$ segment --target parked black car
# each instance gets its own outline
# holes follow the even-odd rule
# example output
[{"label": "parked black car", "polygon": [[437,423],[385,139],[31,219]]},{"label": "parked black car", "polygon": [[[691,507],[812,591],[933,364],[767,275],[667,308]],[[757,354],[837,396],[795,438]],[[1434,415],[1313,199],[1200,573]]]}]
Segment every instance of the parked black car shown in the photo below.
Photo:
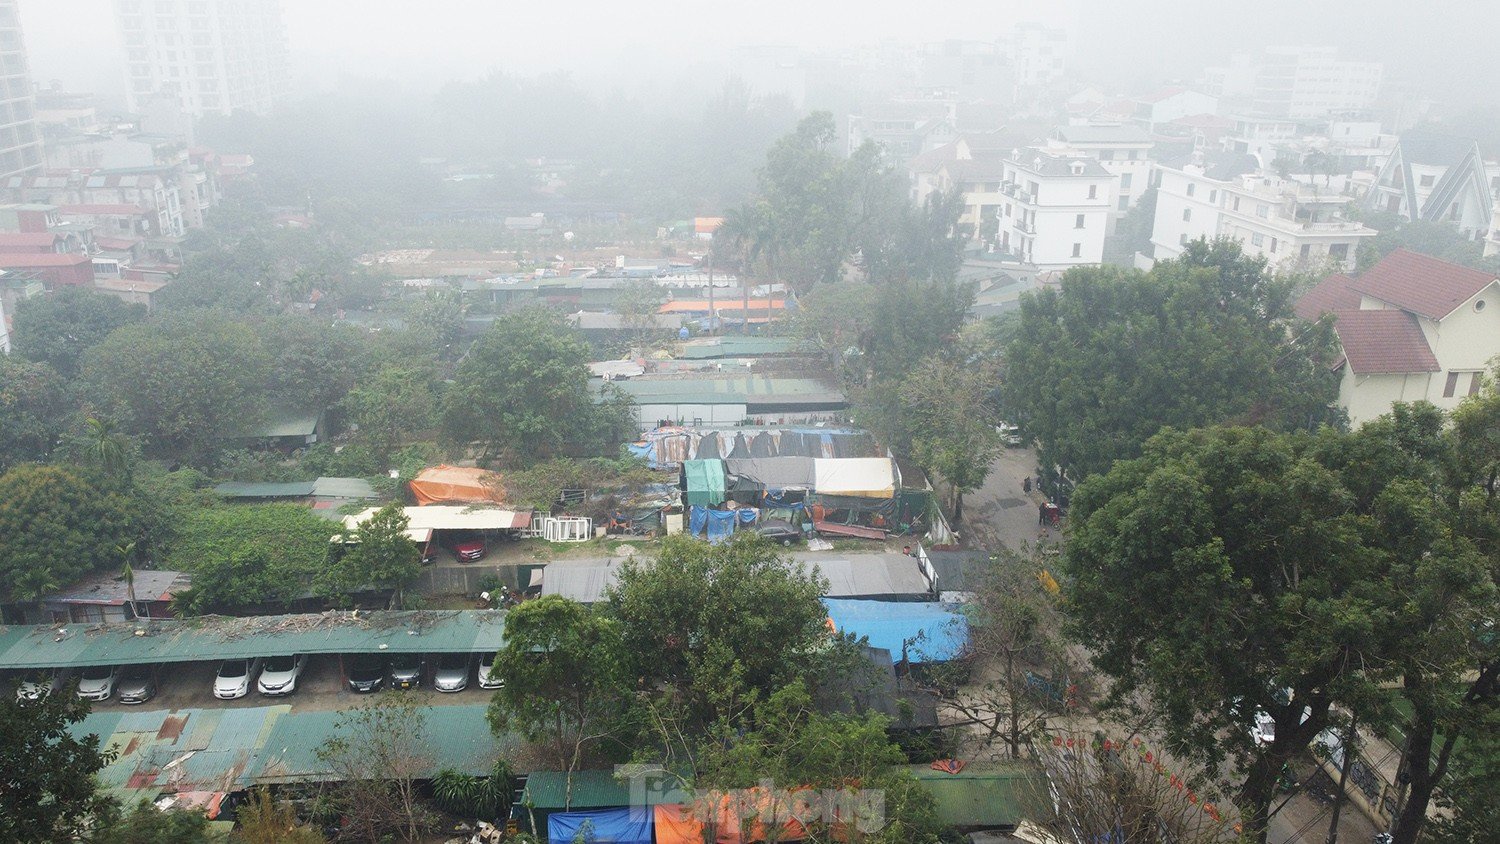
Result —
[{"label": "parked black car", "polygon": [[381,657],[373,654],[360,654],[354,656],[349,664],[348,681],[351,691],[358,693],[369,693],[378,691],[383,685],[387,672],[387,665]]},{"label": "parked black car", "polygon": [[790,546],[803,539],[803,535],[799,528],[786,520],[766,520],[754,529],[761,536],[785,546]]}]

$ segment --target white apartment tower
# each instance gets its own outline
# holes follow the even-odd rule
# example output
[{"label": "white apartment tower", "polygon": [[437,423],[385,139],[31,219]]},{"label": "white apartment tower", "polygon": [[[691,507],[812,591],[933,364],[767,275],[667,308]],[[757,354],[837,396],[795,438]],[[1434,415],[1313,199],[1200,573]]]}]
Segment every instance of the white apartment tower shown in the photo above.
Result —
[{"label": "white apartment tower", "polygon": [[0,0],[0,178],[40,173],[43,163],[40,137],[35,120],[34,97],[18,13],[18,0]]},{"label": "white apartment tower", "polygon": [[279,0],[114,0],[126,53],[128,105],[134,112],[144,111],[148,102],[159,96],[174,96],[183,111],[195,117],[245,110],[260,113],[270,110],[288,91],[287,48]]},{"label": "white apartment tower", "polygon": [[1293,46],[1268,48],[1258,54],[1238,53],[1231,55],[1227,66],[1205,69],[1204,84],[1210,94],[1249,105],[1254,112],[1266,116],[1307,119],[1372,108],[1378,98],[1383,80],[1383,64],[1342,60],[1334,47]]}]

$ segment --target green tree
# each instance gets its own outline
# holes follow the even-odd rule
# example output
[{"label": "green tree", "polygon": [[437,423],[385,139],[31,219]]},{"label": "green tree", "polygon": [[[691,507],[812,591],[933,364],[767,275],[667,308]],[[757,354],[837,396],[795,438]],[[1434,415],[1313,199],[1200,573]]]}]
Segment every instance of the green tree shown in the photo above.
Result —
[{"label": "green tree", "polygon": [[963,495],[981,487],[1002,447],[989,395],[993,375],[985,368],[956,361],[949,357],[935,356],[922,361],[902,382],[900,388],[901,414],[910,453],[922,466],[936,472],[949,487],[949,504],[955,523],[963,520]]},{"label": "green tree", "polygon": [[524,464],[559,455],[581,456],[601,453],[623,429],[619,405],[598,401],[589,383],[587,347],[559,315],[540,309],[528,309],[504,315],[475,344],[458,367],[443,402],[443,430],[449,440],[458,444],[480,443],[486,456],[500,456],[510,463]]},{"label": "green tree", "polygon": [[113,751],[101,750],[99,735],[74,736],[70,728],[88,715],[88,705],[68,690],[32,701],[19,700],[13,695],[0,695],[0,762],[4,767],[4,787],[0,787],[0,840],[20,842],[72,842],[78,831],[109,811],[109,798],[100,792],[95,774],[115,757]]},{"label": "green tree", "polygon": [[1377,229],[1379,233],[1375,237],[1362,240],[1357,251],[1358,267],[1367,268],[1397,249],[1405,249],[1471,267],[1500,273],[1500,260],[1483,256],[1483,241],[1470,239],[1452,223],[1425,220],[1403,221],[1392,214],[1369,214],[1366,224]]},{"label": "green tree", "polygon": [[203,313],[179,316],[125,326],[88,352],[83,365],[84,380],[103,405],[130,432],[144,437],[151,452],[202,463],[229,437],[243,433],[263,414],[269,362],[258,339],[247,326],[223,316]]},{"label": "green tree", "polygon": [[755,536],[739,535],[717,547],[687,536],[667,537],[654,559],[643,561],[632,558],[620,566],[616,584],[609,589],[609,613],[619,622],[631,672],[649,687],[669,687],[691,734],[726,718],[733,724],[760,691],[776,689],[800,678],[815,683],[824,664],[811,655],[826,640],[825,611],[819,599],[827,584],[813,572],[779,556],[776,546]]},{"label": "green tree", "polygon": [[438,401],[433,386],[436,377],[433,369],[418,362],[388,364],[359,380],[342,400],[349,419],[357,428],[357,439],[368,445],[380,461],[387,462],[393,452],[415,433],[428,430],[435,424]]},{"label": "green tree", "polygon": [[408,304],[407,311],[408,330],[425,339],[431,353],[441,358],[450,359],[456,355],[456,348],[463,325],[462,301],[456,292],[436,292],[426,294]]},{"label": "green tree", "polygon": [[1336,420],[1335,342],[1330,325],[1299,325],[1292,314],[1292,282],[1269,274],[1262,260],[1245,257],[1234,242],[1191,243],[1180,259],[1158,263],[1149,274],[1109,267],[1077,268],[1067,273],[1060,290],[1049,289],[1023,296],[1018,334],[1007,350],[1001,413],[1039,443],[1039,462],[1075,480],[1107,470],[1113,461],[1137,456],[1143,443],[1164,426],[1187,428],[1224,423],[1263,424],[1285,429],[1303,429]]},{"label": "green tree", "polygon": [[264,347],[269,353],[268,401],[280,407],[314,410],[329,409],[345,396],[367,367],[370,351],[366,333],[346,325],[329,324],[324,320],[301,314],[288,314],[269,319],[255,327]]},{"label": "green tree", "polygon": [[141,530],[141,516],[129,496],[69,468],[25,464],[0,475],[0,590],[12,601],[33,601],[96,570],[117,568],[123,561],[119,548],[136,540]]},{"label": "green tree", "polygon": [[[666,332],[659,328],[657,322],[659,309],[667,300],[667,290],[650,279],[640,279],[629,282],[616,298],[615,309],[619,314],[632,346],[637,347],[664,339]],[[651,350],[642,348],[642,354]]]},{"label": "green tree", "polygon": [[82,287],[64,287],[46,296],[28,299],[19,303],[14,312],[13,348],[16,353],[33,361],[46,363],[63,376],[70,378],[77,375],[85,353],[121,327],[146,319],[146,308],[137,304],[126,304],[117,298]]},{"label": "green tree", "polygon": [[94,834],[98,840],[121,844],[207,844],[210,840],[208,832],[208,819],[202,811],[197,809],[159,809],[148,800],[143,799],[129,811],[107,822]]},{"label": "green tree", "polygon": [[[1223,428],[1181,433],[1169,430],[1148,441],[1140,458],[1122,462],[1078,487],[1065,560],[1073,581],[1066,603],[1075,636],[1093,652],[1096,666],[1115,681],[1111,699],[1122,700],[1139,690],[1176,749],[1214,764],[1231,755],[1243,774],[1238,802],[1248,832],[1263,842],[1271,797],[1281,768],[1327,725],[1334,702],[1356,712],[1372,711],[1386,695],[1380,684],[1393,676],[1391,631],[1401,629],[1433,648],[1436,642],[1400,625],[1405,577],[1429,563],[1410,553],[1419,549],[1446,558],[1433,564],[1451,570],[1467,557],[1440,542],[1411,543],[1404,534],[1427,500],[1409,459],[1374,432],[1348,435],[1324,428],[1317,436],[1277,434],[1262,428]],[[1252,749],[1248,734],[1252,714],[1259,709],[1275,720],[1275,740],[1263,749]]]},{"label": "green tree", "polygon": [[318,590],[330,597],[346,595],[365,588],[392,591],[391,608],[402,609],[404,591],[421,573],[421,552],[406,533],[410,521],[400,504],[390,504],[381,508],[355,530],[345,535],[343,551],[333,565],[325,569],[318,577]]},{"label": "green tree", "polygon": [[0,355],[0,470],[24,462],[45,460],[53,450],[65,428],[65,417],[71,409],[64,380],[48,364],[31,362],[14,356]]},{"label": "green tree", "polygon": [[491,700],[489,720],[497,735],[514,730],[545,750],[551,764],[568,773],[564,806],[571,804],[572,776],[589,754],[617,733],[632,684],[624,668],[626,660],[619,624],[599,612],[559,596],[546,596],[523,603],[506,616],[506,640],[495,661],[492,675],[504,683]]},{"label": "green tree", "polygon": [[428,776],[433,763],[428,749],[432,742],[423,705],[412,695],[383,695],[363,706],[344,710],[336,718],[333,734],[315,749],[318,758],[334,776],[329,797],[345,824],[340,836],[356,841],[422,841],[435,821],[423,803],[417,781]]},{"label": "green tree", "polygon": [[270,504],[266,505],[221,506],[186,512],[166,557],[167,567],[193,574],[192,588],[176,598],[181,610],[193,614],[259,606],[282,606],[312,590],[315,580],[327,565],[331,536],[336,532],[331,523],[296,504]]}]

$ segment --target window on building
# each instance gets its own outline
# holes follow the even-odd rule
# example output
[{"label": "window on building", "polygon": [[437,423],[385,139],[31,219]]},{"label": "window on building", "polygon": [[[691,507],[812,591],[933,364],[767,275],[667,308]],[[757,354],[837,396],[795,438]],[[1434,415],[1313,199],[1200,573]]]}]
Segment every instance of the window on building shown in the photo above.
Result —
[{"label": "window on building", "polygon": [[1233,199],[1232,206],[1233,210],[1238,211],[1240,210],[1240,197],[1236,195]]},{"label": "window on building", "polygon": [[1130,204],[1130,196],[1120,196],[1118,202],[1118,210],[1123,211],[1129,210]]},{"label": "window on building", "polygon": [[1419,182],[1420,187],[1432,187],[1435,181],[1435,177],[1433,174],[1421,175]]},{"label": "window on building", "polygon": [[1217,204],[1217,189],[1214,190],[1210,190],[1209,199],[1210,204]]},{"label": "window on building", "polygon": [[1264,235],[1261,233],[1253,233],[1251,239],[1252,245],[1259,247],[1264,245],[1265,239]]},{"label": "window on building", "polygon": [[1256,212],[1256,216],[1263,218],[1269,218],[1269,205],[1262,203],[1257,205]]},{"label": "window on building", "polygon": [[1179,245],[1186,246],[1188,242],[1188,237],[1186,233],[1182,233],[1179,237]]},{"label": "window on building", "polygon": [[1349,253],[1349,244],[1345,243],[1331,244],[1328,251],[1329,256],[1334,259],[1339,261],[1343,261],[1347,260]]},{"label": "window on building", "polygon": [[1270,242],[1270,246],[1269,251],[1272,253],[1276,253],[1278,246],[1278,238],[1272,237]]},{"label": "window on building", "polygon": [[1039,184],[1034,181],[1028,181],[1028,191],[1031,195],[1034,202],[1039,199]]},{"label": "window on building", "polygon": [[1460,214],[1460,207],[1458,203],[1453,203],[1450,208],[1450,212],[1449,217],[1450,221],[1455,221],[1459,220]]},{"label": "window on building", "polygon": [[1097,185],[1089,184],[1088,199],[1097,199]]},{"label": "window on building", "polygon": [[1079,214],[1075,216],[1075,229],[1083,229],[1085,226],[1085,214]]},{"label": "window on building", "polygon": [[1082,243],[1074,243],[1072,249],[1072,257],[1081,257]]},{"label": "window on building", "polygon": [[1483,384],[1483,372],[1476,371],[1472,373],[1468,395],[1472,396],[1477,394],[1480,390]]},{"label": "window on building", "polygon": [[1195,195],[1195,191],[1196,187],[1195,183],[1189,183],[1186,188],[1186,195],[1191,198]]},{"label": "window on building", "polygon": [[1456,392],[1457,386],[1461,373],[1457,372],[1448,372],[1443,394],[1443,397],[1450,398],[1454,396]]},{"label": "window on building", "polygon": [[1120,189],[1123,191],[1129,190],[1132,185],[1132,178],[1133,174],[1129,173],[1125,173],[1120,176]]},{"label": "window on building", "polygon": [[1191,208],[1185,208],[1182,213],[1182,220],[1185,222],[1191,222]]}]

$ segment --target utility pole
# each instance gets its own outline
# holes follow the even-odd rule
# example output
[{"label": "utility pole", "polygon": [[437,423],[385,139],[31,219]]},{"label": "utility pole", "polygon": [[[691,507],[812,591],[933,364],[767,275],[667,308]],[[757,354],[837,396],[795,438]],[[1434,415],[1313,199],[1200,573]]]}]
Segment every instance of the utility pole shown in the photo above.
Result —
[{"label": "utility pole", "polygon": [[718,318],[714,306],[714,281],[713,258],[713,251],[711,247],[708,253],[708,301],[709,311],[708,332],[710,336],[714,335],[715,320]]},{"label": "utility pole", "polygon": [[742,272],[740,280],[742,291],[742,335],[748,335],[749,305],[749,280],[748,273]]},{"label": "utility pole", "polygon": [[1357,758],[1357,716],[1351,714],[1350,722],[1346,732],[1343,744],[1343,763],[1341,767],[1338,785],[1334,801],[1327,840],[1327,844],[1337,844],[1339,823],[1346,794],[1346,785],[1349,772]]}]

